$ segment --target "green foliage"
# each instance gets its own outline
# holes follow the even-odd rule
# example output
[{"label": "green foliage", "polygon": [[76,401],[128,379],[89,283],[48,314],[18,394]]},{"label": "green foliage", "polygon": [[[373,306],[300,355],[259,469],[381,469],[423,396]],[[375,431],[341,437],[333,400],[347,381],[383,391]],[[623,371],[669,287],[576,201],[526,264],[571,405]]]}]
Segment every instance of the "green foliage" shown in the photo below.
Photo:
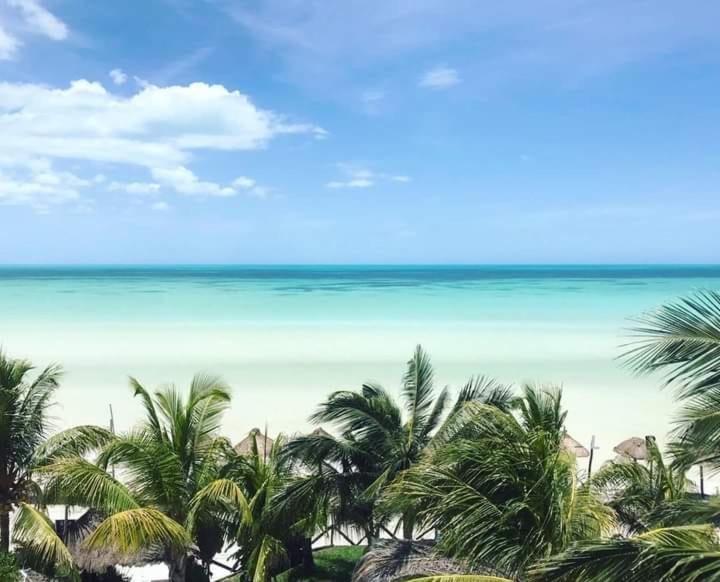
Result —
[{"label": "green foliage", "polygon": [[[45,459],[39,470],[46,478],[48,500],[95,508],[107,517],[83,542],[88,550],[111,549],[129,558],[151,547],[161,548],[174,579],[184,579],[188,562],[185,558],[186,549],[192,541],[207,551],[211,546],[199,540],[203,516],[190,511],[195,495],[214,479],[230,446],[217,435],[222,415],[230,404],[229,388],[218,377],[199,375],[193,379],[186,398],[173,386],[164,386],[151,395],[137,380],[131,380],[131,387],[145,409],[145,419],[134,431],[116,436],[96,427],[83,427],[64,432],[49,440],[44,449]],[[43,527],[44,521],[38,511],[27,508],[34,530],[28,529],[22,540],[26,550],[33,553],[43,561],[68,570],[74,569],[71,556],[52,530]],[[96,463],[89,462],[85,457],[95,451]],[[116,470],[122,481],[113,477]]]},{"label": "green foliage", "polygon": [[496,569],[510,576],[521,575],[536,560],[567,548],[574,541],[599,537],[612,525],[612,513],[589,488],[577,483],[574,457],[562,450],[565,413],[562,409],[560,391],[526,386],[518,407],[517,416],[486,404],[472,403],[463,424],[455,428],[455,438],[433,451],[432,455],[409,471],[389,490],[388,503],[402,506],[410,502],[419,507],[418,520],[426,527],[439,530],[441,549],[455,557],[463,558],[474,567]]},{"label": "green foliage", "polygon": [[305,572],[299,568],[294,569],[277,576],[277,582],[350,582],[354,568],[366,549],[365,546],[338,546],[315,551],[314,556],[315,567],[312,572]]},{"label": "green foliage", "polygon": [[613,582],[620,580],[627,582],[645,582],[649,580],[664,582],[699,582],[720,579],[720,549],[716,532],[711,525],[655,529],[630,538],[616,538],[587,541],[576,546],[535,566],[531,571],[530,579],[534,582],[574,582],[578,581]]},{"label": "green foliage", "polygon": [[219,470],[219,478],[211,482],[198,492],[192,501],[190,519],[194,520],[196,515],[201,514],[218,523],[226,533],[226,539],[235,543],[240,548],[235,556],[243,571],[239,579],[263,582],[282,569],[288,555],[288,547],[296,538],[305,535],[312,526],[303,521],[303,514],[285,512],[276,501],[278,496],[285,488],[292,477],[290,459],[281,453],[284,444],[282,438],[278,438],[268,456],[260,454],[255,439],[249,455],[230,454],[225,465]]},{"label": "green foliage", "polygon": [[3,582],[21,582],[21,576],[15,556],[9,553],[0,552],[0,580]]},{"label": "green foliage", "polygon": [[686,466],[701,462],[720,470],[720,291],[702,291],[664,306],[641,317],[633,331],[635,338],[622,357],[625,363],[638,373],[663,372],[666,383],[677,387],[677,394],[683,405],[679,414],[678,442],[675,446],[678,458]]},{"label": "green foliage", "polygon": [[[323,431],[300,437],[290,442],[286,451],[303,465],[306,476],[299,479],[289,488],[286,498],[289,507],[313,513],[336,525],[356,527],[365,533],[367,539],[375,539],[391,516],[378,506],[381,490],[414,465],[433,447],[448,438],[469,402],[487,402],[506,410],[513,400],[510,389],[485,378],[473,379],[462,389],[455,404],[451,407],[447,388],[436,393],[434,385],[434,372],[428,355],[418,346],[408,363],[401,387],[402,404],[397,403],[381,385],[365,384],[360,391],[339,391],[332,394],[310,419],[317,424],[326,423],[333,425],[340,436],[333,436]],[[402,508],[403,536],[412,538],[418,508],[410,504]]]},{"label": "green foliage", "polygon": [[667,523],[670,518],[668,511],[676,502],[687,500],[691,484],[686,478],[684,469],[678,465],[666,462],[654,439],[647,439],[648,458],[646,462],[614,461],[607,464],[593,476],[592,485],[600,490],[608,500],[608,504],[615,512],[619,521],[624,525],[628,533],[639,533],[661,523]]},{"label": "green foliage", "polygon": [[10,358],[0,350],[0,552],[9,552],[9,512],[21,502],[36,500],[39,494],[39,487],[33,478],[33,471],[37,464],[38,451],[45,440],[49,426],[49,413],[62,371],[59,366],[49,365],[32,378],[33,366],[28,360]]}]

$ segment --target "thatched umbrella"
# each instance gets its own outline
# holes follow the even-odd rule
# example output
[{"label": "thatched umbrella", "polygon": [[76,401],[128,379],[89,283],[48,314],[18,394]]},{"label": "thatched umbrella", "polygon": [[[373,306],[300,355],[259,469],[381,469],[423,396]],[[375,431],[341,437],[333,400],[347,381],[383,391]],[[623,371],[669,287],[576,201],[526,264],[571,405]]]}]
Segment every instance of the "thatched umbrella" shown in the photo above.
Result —
[{"label": "thatched umbrella", "polygon": [[589,457],[590,453],[588,449],[584,447],[581,443],[568,434],[566,433],[563,439],[561,447],[563,450],[569,452],[573,454],[578,458],[582,458]]},{"label": "thatched umbrella", "polygon": [[326,431],[321,427],[318,427],[310,433],[311,435],[318,436],[327,437],[331,437],[332,435]]},{"label": "thatched umbrella", "polygon": [[253,450],[254,445],[257,449],[258,453],[264,460],[268,457],[272,449],[274,442],[274,440],[268,437],[267,433],[263,433],[257,428],[253,428],[244,439],[243,439],[234,446],[234,450],[239,454],[244,456],[251,455]]},{"label": "thatched umbrella", "polygon": [[632,459],[636,461],[648,459],[648,452],[646,439],[639,437],[631,437],[623,441],[613,448],[613,451],[624,457]]},{"label": "thatched umbrella", "polygon": [[499,575],[499,573],[491,568],[483,569],[473,569],[464,562],[442,556],[435,551],[435,543],[431,541],[389,540],[376,541],[358,563],[353,573],[352,582],[398,582],[415,578],[429,576],[470,574],[481,575]]},{"label": "thatched umbrella", "polygon": [[67,535],[67,545],[75,563],[82,570],[89,573],[100,574],[105,573],[108,569],[119,565],[131,567],[138,567],[163,561],[163,553],[162,548],[146,548],[140,554],[128,555],[116,551],[111,547],[89,550],[83,543],[87,537],[104,519],[102,514],[94,510],[88,510],[82,516],[72,523]]}]

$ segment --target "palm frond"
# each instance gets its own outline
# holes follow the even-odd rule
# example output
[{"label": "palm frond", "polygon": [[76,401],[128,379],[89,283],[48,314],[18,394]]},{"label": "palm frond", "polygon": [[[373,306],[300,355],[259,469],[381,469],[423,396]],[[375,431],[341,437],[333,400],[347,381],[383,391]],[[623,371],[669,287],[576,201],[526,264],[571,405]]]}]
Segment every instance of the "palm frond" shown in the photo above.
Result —
[{"label": "palm frond", "polygon": [[29,504],[21,503],[14,525],[13,536],[14,541],[33,557],[38,563],[46,567],[54,567],[60,575],[69,575],[76,569],[71,553],[57,534],[50,519],[43,513]]},{"label": "palm frond", "polygon": [[42,468],[41,472],[49,476],[46,488],[50,496],[55,497],[54,501],[64,504],[91,507],[109,513],[113,513],[138,508],[139,504],[126,486],[114,478],[102,468],[87,461],[80,457],[66,459],[61,459]]},{"label": "palm frond", "polygon": [[183,526],[156,509],[146,508],[139,508],[120,512],[112,515],[105,519],[85,541],[84,545],[90,550],[99,550],[108,547],[124,555],[130,556],[135,555],[151,547],[156,546],[181,550],[187,547],[190,541],[187,533]]},{"label": "palm frond", "polygon": [[412,357],[407,364],[407,370],[403,378],[402,391],[405,401],[408,418],[408,428],[411,435],[415,433],[416,427],[423,425],[426,417],[429,412],[433,402],[434,382],[434,371],[428,354],[418,344]]},{"label": "palm frond", "polygon": [[226,513],[234,513],[238,515],[241,523],[249,524],[252,520],[252,513],[249,501],[244,491],[233,481],[229,479],[218,479],[211,482],[197,493],[191,501],[188,521],[192,529],[199,513],[213,510]]},{"label": "palm frond", "polygon": [[639,318],[631,332],[634,338],[620,359],[635,372],[645,373],[663,369],[667,384],[676,384],[679,388],[679,394],[682,399],[703,394],[707,389],[720,389],[720,292],[707,290],[699,292],[664,306]]},{"label": "palm frond", "polygon": [[419,578],[414,578],[412,582],[514,582],[508,578],[503,578],[494,576],[478,575],[442,575],[440,576],[425,577]]},{"label": "palm frond", "polygon": [[84,425],[71,428],[60,432],[50,437],[38,448],[36,456],[38,464],[44,464],[61,457],[76,456],[84,456],[103,447],[115,438],[112,432],[104,428],[91,425]]},{"label": "palm frond", "polygon": [[720,568],[720,562],[717,558],[718,550],[717,537],[713,528],[706,525],[656,529],[631,538],[617,538],[579,543],[565,552],[542,562],[532,568],[530,572],[530,579],[537,582],[572,582],[580,580],[607,582],[622,580],[629,582],[644,582],[648,580],[656,580],[666,582],[682,582],[714,579],[706,576],[712,569],[716,575]]}]

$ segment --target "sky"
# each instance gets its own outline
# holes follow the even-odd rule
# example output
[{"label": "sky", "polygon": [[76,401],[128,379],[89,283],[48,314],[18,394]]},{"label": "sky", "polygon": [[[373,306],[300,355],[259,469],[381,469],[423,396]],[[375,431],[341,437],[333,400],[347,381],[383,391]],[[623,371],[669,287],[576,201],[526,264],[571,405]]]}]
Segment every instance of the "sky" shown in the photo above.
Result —
[{"label": "sky", "polygon": [[720,33],[720,4],[712,0],[504,0],[251,0],[0,0],[0,264],[76,263],[715,263],[720,257]]}]

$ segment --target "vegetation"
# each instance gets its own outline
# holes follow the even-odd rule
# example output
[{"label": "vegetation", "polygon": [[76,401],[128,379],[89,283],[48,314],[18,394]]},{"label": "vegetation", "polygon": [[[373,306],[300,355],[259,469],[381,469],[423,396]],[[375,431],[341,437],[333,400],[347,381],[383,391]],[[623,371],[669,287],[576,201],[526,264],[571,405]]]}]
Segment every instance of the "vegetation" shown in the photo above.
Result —
[{"label": "vegetation", "polygon": [[4,582],[21,582],[21,576],[15,556],[12,554],[4,552],[0,552],[0,580]]},{"label": "vegetation", "polygon": [[[700,464],[712,471],[720,471],[720,293],[700,292],[640,318],[622,361],[637,373],[661,372],[680,400],[677,428],[665,453],[649,438],[646,460],[621,459],[603,466],[590,480],[582,479],[571,452],[564,449],[566,415],[559,388],[527,385],[517,392],[485,377],[470,380],[452,401],[449,389],[437,389],[430,359],[419,346],[410,360],[400,388],[401,403],[380,385],[332,393],[311,418],[321,427],[309,435],[277,440],[270,451],[253,442],[249,450],[235,450],[219,432],[223,414],[230,405],[230,389],[217,377],[197,375],[185,395],[171,385],[151,392],[132,379],[132,390],[144,408],[144,420],[131,431],[117,435],[100,427],[78,426],[48,438],[48,414],[61,370],[53,365],[33,376],[30,363],[0,356],[0,550],[8,547],[8,515],[17,509],[12,540],[32,562],[51,569],[58,579],[79,579],[82,570],[76,551],[110,553],[117,562],[152,559],[166,562],[172,582],[206,580],[210,563],[222,548],[235,548],[236,582],[348,580],[363,548],[351,547],[312,552],[310,540],[333,529],[340,535],[361,535],[370,545],[362,563],[398,573],[416,547],[424,550],[417,554],[437,567],[404,571],[403,578],[427,582],[663,581],[668,582],[720,580],[720,498],[699,496],[686,477],[690,467]],[[88,507],[97,519],[75,538],[57,533],[42,508],[49,502]],[[13,559],[0,552],[0,579],[12,580],[16,567]],[[416,541],[429,535],[438,541]]]},{"label": "vegetation", "polygon": [[0,552],[9,553],[9,518],[12,511],[23,503],[38,500],[38,485],[33,477],[40,446],[44,443],[49,427],[48,413],[61,375],[61,368],[50,364],[32,379],[33,364],[26,360],[10,358],[0,351]]},{"label": "vegetation", "polygon": [[366,548],[365,546],[339,546],[322,549],[314,552],[314,567],[309,571],[300,567],[295,568],[280,575],[276,578],[277,582],[351,582],[353,572],[355,565],[362,555]]},{"label": "vegetation", "polygon": [[[468,402],[484,402],[502,410],[509,410],[513,395],[508,387],[485,378],[471,379],[462,389],[451,408],[449,389],[436,392],[434,384],[434,371],[428,356],[419,345],[408,362],[401,388],[403,406],[399,405],[381,385],[365,384],[360,391],[341,391],[331,394],[311,418],[316,424],[331,424],[340,436],[335,437],[322,430],[295,439],[288,444],[287,453],[303,463],[307,475],[295,481],[288,492],[286,502],[329,517],[327,525],[354,526],[363,532],[366,540],[375,540],[384,531],[392,515],[382,511],[378,504],[382,490],[404,472],[413,467],[445,434]],[[418,507],[411,504],[405,504],[400,515],[404,539],[412,539]]]},{"label": "vegetation", "polygon": [[452,437],[432,451],[425,461],[406,473],[390,494],[389,503],[402,506],[407,502],[422,508],[418,515],[423,526],[438,530],[441,549],[449,555],[466,559],[470,566],[495,570],[508,577],[522,577],[532,563],[565,549],[574,541],[597,538],[608,532],[613,524],[613,514],[588,487],[577,482],[574,456],[562,448],[565,414],[561,406],[561,393],[558,389],[526,386],[518,402],[516,415],[488,404],[470,403],[462,423],[454,428]]}]

